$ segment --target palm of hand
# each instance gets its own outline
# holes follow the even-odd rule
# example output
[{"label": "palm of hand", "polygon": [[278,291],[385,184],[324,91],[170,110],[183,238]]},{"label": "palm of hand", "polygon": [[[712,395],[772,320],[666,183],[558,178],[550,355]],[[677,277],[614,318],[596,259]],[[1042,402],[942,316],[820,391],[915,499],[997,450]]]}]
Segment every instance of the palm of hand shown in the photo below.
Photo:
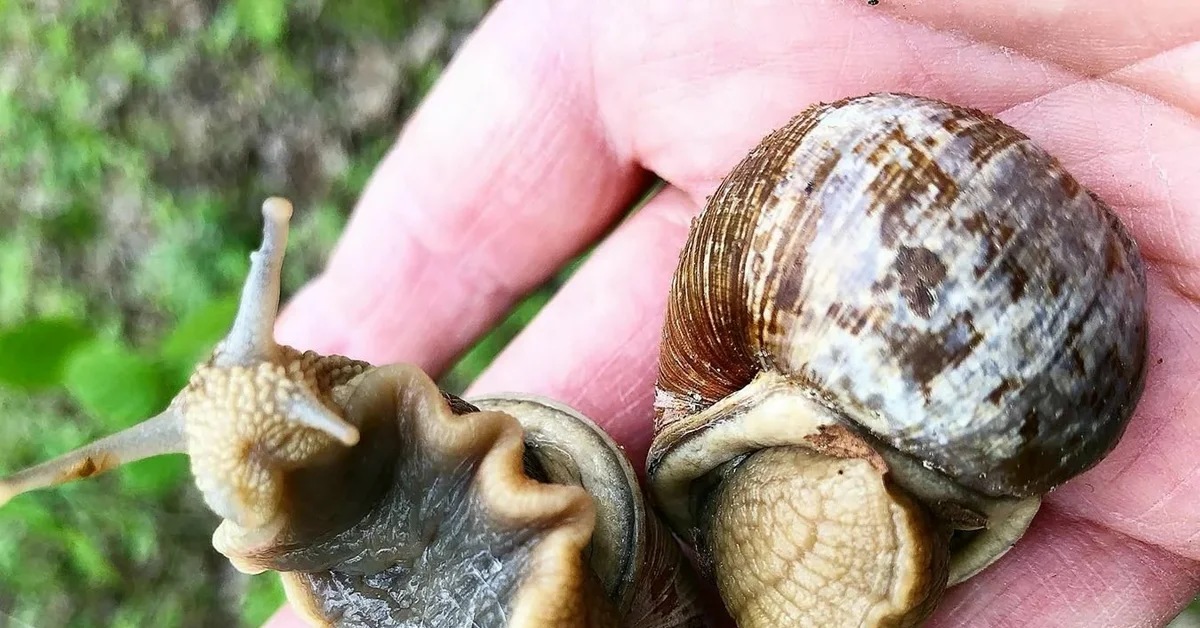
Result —
[{"label": "palm of hand", "polygon": [[[544,280],[579,250],[600,241],[594,254],[528,329],[501,355],[471,391],[520,390],[559,398],[598,420],[641,465],[650,439],[657,342],[671,273],[689,222],[726,172],[766,133],[812,102],[873,91],[907,91],[987,110],[1031,136],[1117,211],[1137,238],[1149,265],[1150,363],[1145,395],[1121,445],[1103,464],[1053,493],[1022,543],[993,568],[949,592],[930,625],[1161,625],[1200,589],[1200,507],[1191,497],[1200,487],[1200,402],[1194,376],[1200,366],[1200,163],[1194,158],[1200,137],[1200,11],[1164,0],[1135,8],[1074,0],[1043,9],[1043,3],[882,3],[779,0],[747,4],[711,1],[696,4],[615,2],[600,6],[514,0],[501,3],[463,50],[376,173],[326,273],[297,296],[280,326],[281,341],[378,362],[413,361],[436,373],[526,291]],[[651,172],[668,183],[645,207],[610,233],[625,207],[644,190]]]}]

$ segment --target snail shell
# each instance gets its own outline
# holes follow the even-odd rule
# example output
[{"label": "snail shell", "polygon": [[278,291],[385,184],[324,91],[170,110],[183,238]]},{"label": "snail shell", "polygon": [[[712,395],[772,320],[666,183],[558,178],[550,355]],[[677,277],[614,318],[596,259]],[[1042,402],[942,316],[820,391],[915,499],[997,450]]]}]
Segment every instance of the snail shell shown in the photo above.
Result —
[{"label": "snail shell", "polygon": [[[1020,535],[1036,511],[1039,496],[1094,465],[1116,445],[1141,393],[1146,349],[1145,278],[1137,247],[1112,212],[1024,134],[981,112],[911,95],[875,94],[812,107],[764,139],[724,180],[694,223],[674,278],[666,316],[656,400],[656,434],[648,462],[648,479],[666,521],[705,556],[742,626],[789,618],[829,625],[916,623],[931,610],[943,584],[963,580],[999,557]],[[826,580],[779,573],[775,593],[747,593],[737,574],[760,566],[745,542],[771,546],[764,556],[794,550],[801,570],[812,569],[823,540],[789,543],[784,501],[834,491],[822,459],[834,459],[841,474],[860,469],[864,486],[883,487],[876,513],[912,521],[891,531],[913,553],[880,569],[892,576],[930,571],[930,578],[915,578],[905,600],[887,597],[869,578],[837,580],[840,585],[865,587],[852,604],[811,591]],[[862,568],[844,542],[831,550],[848,569]],[[771,497],[742,494],[772,483],[795,484]],[[864,505],[838,502],[834,494],[825,508],[861,508],[860,521],[872,521]],[[806,534],[830,521],[805,519],[794,526]],[[760,461],[767,457],[788,468],[767,470]],[[729,526],[755,526],[756,537]],[[720,508],[743,509],[736,518]],[[758,484],[736,476],[752,473]]]},{"label": "snail shell", "polygon": [[213,536],[213,546],[245,573],[280,572],[290,603],[315,626],[626,626],[660,628],[702,625],[693,575],[670,535],[646,508],[633,468],[612,439],[578,412],[547,400],[509,394],[467,402],[442,392],[424,372],[411,365],[376,366],[339,356],[322,356],[275,344],[272,333],[279,295],[279,281],[291,205],[274,198],[264,205],[264,245],[254,255],[233,329],[162,414],[59,458],[0,479],[0,505],[20,493],[93,475],[154,454],[186,453],[205,504],[223,520]]}]

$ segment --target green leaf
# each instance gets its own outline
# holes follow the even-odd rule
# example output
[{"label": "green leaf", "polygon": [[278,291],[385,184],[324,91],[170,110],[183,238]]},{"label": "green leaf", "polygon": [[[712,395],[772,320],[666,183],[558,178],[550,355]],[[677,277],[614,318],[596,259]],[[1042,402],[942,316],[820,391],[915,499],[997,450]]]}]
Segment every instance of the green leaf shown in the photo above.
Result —
[{"label": "green leaf", "polygon": [[228,333],[236,314],[239,300],[235,297],[228,297],[214,301],[190,314],[181,320],[163,341],[160,351],[160,356],[174,367],[189,369],[210,354],[216,344]]},{"label": "green leaf", "polygon": [[420,72],[416,81],[417,85],[416,90],[418,94],[424,95],[431,91],[433,87],[442,74],[443,68],[441,62],[435,59],[430,61]]},{"label": "green leaf", "polygon": [[85,23],[111,16],[119,10],[119,3],[112,0],[76,0],[69,5],[70,9],[70,17],[74,19]]},{"label": "green leaf", "polygon": [[71,243],[84,242],[92,238],[96,231],[98,223],[98,218],[85,203],[75,201],[69,203],[59,212],[45,219],[37,226],[43,237],[56,242]]},{"label": "green leaf", "polygon": [[151,361],[119,343],[107,341],[98,341],[81,348],[71,356],[66,366],[65,384],[68,391],[79,405],[91,415],[101,420],[111,429],[118,429],[157,413],[166,405],[167,397],[160,374]]},{"label": "green leaf", "polygon": [[61,383],[64,373],[64,369],[68,356],[79,346],[90,338],[91,333],[76,320],[47,318],[32,320],[0,332],[0,383],[31,390],[52,386]]},{"label": "green leaf", "polygon": [[[164,546],[176,541],[163,533],[156,525],[160,518],[156,516],[141,516],[139,517],[128,517],[122,524],[121,540],[130,558],[137,563],[144,563],[153,559],[158,554],[164,550]],[[164,502],[160,502],[154,507],[162,507]],[[170,458],[153,458],[149,460],[166,459]]]},{"label": "green leaf", "polygon": [[84,574],[89,581],[98,584],[110,584],[116,582],[117,572],[95,540],[84,534],[73,530],[68,532],[68,547],[71,560],[75,567]]},{"label": "green leaf", "polygon": [[236,38],[239,26],[237,12],[229,10],[231,5],[223,5],[210,22],[207,29],[205,42],[208,49],[212,52],[219,55],[228,51]]},{"label": "green leaf", "polygon": [[18,499],[6,504],[0,511],[0,523],[4,524],[4,529],[15,530],[20,523],[31,529],[41,531],[54,531],[58,529],[58,523],[53,513],[49,510],[44,502],[34,499]]},{"label": "green leaf", "polygon": [[76,40],[70,30],[69,25],[57,23],[44,30],[42,42],[44,52],[48,54],[49,58],[57,60],[70,61],[73,49],[72,45]]},{"label": "green leaf", "polygon": [[159,456],[143,460],[127,465],[124,472],[118,476],[124,489],[131,494],[138,495],[157,500],[164,499],[176,491],[189,479],[189,464],[186,457],[177,455],[171,456]]},{"label": "green leaf", "polygon": [[400,36],[414,19],[412,4],[405,2],[391,2],[375,0],[340,0],[336,2],[328,2],[323,5],[323,17],[344,31],[360,38],[364,33],[385,38],[392,38]]},{"label": "green leaf", "polygon": [[127,78],[131,78],[139,74],[147,64],[146,55],[139,43],[130,36],[123,34],[115,38],[106,51],[107,56],[106,65],[112,70]]},{"label": "green leaf", "polygon": [[237,0],[236,7],[238,23],[243,31],[252,39],[262,45],[267,46],[275,44],[280,38],[285,28],[287,19],[286,0]]},{"label": "green leaf", "polygon": [[77,76],[68,76],[63,79],[56,92],[57,96],[57,114],[60,119],[77,124],[88,124],[90,116],[94,114],[94,104],[95,97],[87,83],[81,78]]}]

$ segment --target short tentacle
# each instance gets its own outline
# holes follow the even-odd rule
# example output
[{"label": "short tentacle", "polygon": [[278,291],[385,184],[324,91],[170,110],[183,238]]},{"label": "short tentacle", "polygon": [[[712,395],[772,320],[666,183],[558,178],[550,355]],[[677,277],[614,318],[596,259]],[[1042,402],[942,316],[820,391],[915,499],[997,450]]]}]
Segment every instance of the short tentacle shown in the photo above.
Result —
[{"label": "short tentacle", "polygon": [[322,431],[347,446],[352,446],[357,444],[360,435],[358,429],[316,399],[301,396],[294,399],[286,409],[284,416],[289,420],[297,424]]}]

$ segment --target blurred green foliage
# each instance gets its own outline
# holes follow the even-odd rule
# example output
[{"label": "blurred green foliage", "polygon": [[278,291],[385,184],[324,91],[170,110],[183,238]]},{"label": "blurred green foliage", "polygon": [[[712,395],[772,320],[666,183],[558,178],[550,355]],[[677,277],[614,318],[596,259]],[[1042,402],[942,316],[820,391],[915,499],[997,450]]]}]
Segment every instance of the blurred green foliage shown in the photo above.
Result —
[{"label": "blurred green foliage", "polygon": [[287,0],[236,0],[234,4],[235,8],[236,25],[240,31],[263,46],[271,46],[276,44],[283,33],[287,16]]},{"label": "blurred green foliage", "polygon": [[[45,604],[65,593],[56,603],[87,608],[86,598],[112,592],[121,605],[109,618],[110,625],[183,625],[188,598],[211,597],[204,592],[181,590],[169,579],[160,587],[121,581],[135,570],[118,566],[116,560],[142,565],[176,554],[166,547],[176,543],[204,543],[208,540],[193,533],[187,540],[173,537],[180,528],[160,528],[161,514],[180,509],[180,500],[193,498],[185,488],[190,480],[185,458],[178,456],[142,461],[101,480],[66,486],[61,490],[17,499],[0,511],[0,529],[18,533],[0,536],[0,561],[0,580],[13,605],[6,611],[27,625],[48,625]],[[199,346],[212,347],[233,319],[229,307],[220,307],[204,308],[182,321],[163,341],[135,349],[119,338],[88,328],[84,319],[32,318],[0,330],[0,384],[8,389],[0,393],[0,416],[5,417],[5,442],[0,448],[6,465],[42,459],[130,425],[162,409],[194,365]],[[248,624],[259,623],[281,598],[278,588],[258,578],[243,600],[242,617]],[[89,420],[84,424],[64,423],[56,411],[67,406],[80,410]],[[51,614],[68,617],[77,625],[93,625],[92,618],[68,608]],[[20,390],[60,390],[65,398],[21,396]],[[136,588],[157,602],[140,604],[119,592]],[[39,554],[67,561],[52,568],[26,560]],[[19,550],[9,544],[16,539],[22,543]],[[41,547],[38,553],[30,552],[30,545]]]},{"label": "blurred green foliage", "polygon": [[[311,127],[348,108],[336,98],[356,94],[353,84],[333,92],[324,76],[349,73],[344,66],[318,67],[322,60],[343,62],[370,44],[385,52],[403,49],[403,40],[419,25],[448,40],[480,15],[487,2],[255,0],[155,2],[151,0],[82,0],[48,5],[0,0],[0,474],[52,457],[159,412],[227,329],[259,227],[255,205],[266,193],[285,192],[298,201],[284,281],[288,295],[317,271],[341,230],[347,214],[406,113],[435,79],[446,58],[448,43],[426,54],[395,55],[397,103],[371,121],[328,126],[317,140],[346,151],[344,163],[334,151],[329,173],[310,178],[302,160],[289,152],[282,161],[304,176],[263,176],[270,166],[254,136],[290,125],[298,130],[283,140],[301,148]],[[182,455],[141,461],[104,476],[13,499],[0,512],[0,626],[259,626],[284,599],[275,575],[249,577],[236,572],[209,545],[217,519],[202,506]],[[447,378],[468,383],[537,307],[525,305]],[[200,131],[235,145],[200,154],[187,139],[189,124],[225,124]],[[293,190],[292,183],[321,180],[313,189]]]}]

